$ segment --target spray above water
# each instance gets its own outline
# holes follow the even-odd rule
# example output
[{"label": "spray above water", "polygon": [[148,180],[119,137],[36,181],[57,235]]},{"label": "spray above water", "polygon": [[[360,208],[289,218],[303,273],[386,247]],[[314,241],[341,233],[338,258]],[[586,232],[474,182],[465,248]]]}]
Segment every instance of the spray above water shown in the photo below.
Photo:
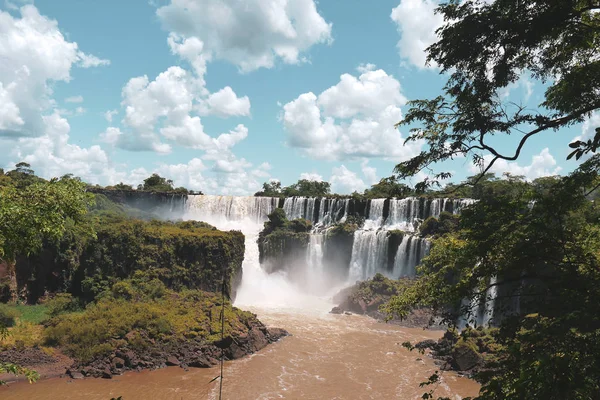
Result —
[{"label": "spray above water", "polygon": [[317,310],[325,312],[331,308],[331,304],[326,300],[312,295],[290,280],[284,271],[269,274],[261,268],[259,261],[259,253],[257,241],[259,233],[262,229],[267,217],[277,206],[279,199],[264,197],[243,197],[225,196],[193,195],[188,197],[184,219],[190,219],[204,221],[222,230],[240,230],[245,236],[245,252],[244,256],[242,282],[237,294],[235,305],[242,307],[255,307],[286,311]]},{"label": "spray above water", "polygon": [[[364,226],[354,233],[350,261],[343,276],[337,275],[326,265],[324,254],[327,248],[327,232],[334,224],[346,222],[347,216],[356,212],[357,203],[350,199],[335,199],[298,197],[286,198],[283,202],[283,208],[288,219],[304,218],[314,223],[305,255],[293,260],[281,270],[270,274],[261,267],[259,260],[258,236],[270,214],[278,207],[281,199],[266,197],[250,197],[190,195],[186,204],[184,218],[205,221],[223,230],[240,230],[245,236],[245,250],[242,282],[237,294],[236,305],[285,310],[328,310],[332,307],[328,300],[340,289],[360,280],[364,280],[380,273],[395,279],[402,277],[414,277],[420,260],[429,252],[429,241],[413,234],[419,221],[431,216],[439,216],[442,211],[457,213],[465,206],[474,202],[468,199],[427,199],[414,197],[402,199],[377,199],[369,200],[364,211],[366,215]],[[404,230],[401,242],[390,240],[393,230]]]}]

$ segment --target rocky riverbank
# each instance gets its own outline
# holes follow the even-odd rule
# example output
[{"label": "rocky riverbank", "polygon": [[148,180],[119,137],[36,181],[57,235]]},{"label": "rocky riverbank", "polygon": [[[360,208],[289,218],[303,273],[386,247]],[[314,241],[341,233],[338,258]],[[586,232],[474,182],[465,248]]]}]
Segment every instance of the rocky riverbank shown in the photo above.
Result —
[{"label": "rocky riverbank", "polygon": [[[286,330],[275,328],[268,328],[255,319],[248,321],[245,332],[227,336],[222,340],[208,342],[198,339],[164,342],[155,340],[137,332],[129,332],[118,348],[109,354],[97,357],[87,362],[74,360],[59,350],[44,351],[41,347],[21,348],[14,347],[0,352],[0,361],[17,364],[34,370],[39,373],[41,379],[67,376],[73,379],[82,379],[86,377],[98,377],[110,379],[114,376],[130,371],[152,370],[169,366],[179,366],[183,368],[207,368],[217,365],[222,355],[225,361],[238,359],[256,352],[288,335]],[[25,376],[16,376],[8,374],[0,374],[0,381],[11,382],[25,380]]]},{"label": "rocky riverbank", "polygon": [[330,312],[335,314],[352,313],[369,316],[377,320],[401,326],[407,327],[422,328],[427,327],[431,329],[444,329],[444,326],[438,324],[432,323],[432,313],[427,309],[423,308],[415,309],[405,318],[400,319],[394,316],[389,316],[381,310],[381,307],[388,303],[392,296],[396,295],[406,286],[411,284],[410,279],[397,280],[397,281],[387,278],[380,274],[376,274],[372,279],[366,281],[360,282],[353,286],[343,289],[334,296],[333,300],[338,306],[334,307]]}]

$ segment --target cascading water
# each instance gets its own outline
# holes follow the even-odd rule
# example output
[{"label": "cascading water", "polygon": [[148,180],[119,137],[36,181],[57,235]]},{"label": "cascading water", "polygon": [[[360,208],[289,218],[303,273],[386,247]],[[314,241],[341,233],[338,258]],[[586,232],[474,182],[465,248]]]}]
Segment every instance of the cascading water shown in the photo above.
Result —
[{"label": "cascading water", "polygon": [[301,291],[298,287],[288,280],[286,274],[282,272],[268,274],[260,267],[257,239],[269,214],[277,207],[279,199],[264,197],[243,197],[199,195],[190,195],[187,200],[184,218],[203,221],[207,222],[222,230],[240,230],[245,236],[245,248],[242,281],[234,303],[239,306],[256,306],[267,309],[304,309],[312,306],[316,309],[326,309],[330,304],[324,305],[320,300]]},{"label": "cascading water", "polygon": [[350,281],[363,280],[373,276],[378,272],[384,272],[381,267],[386,264],[388,245],[388,232],[384,230],[373,231],[367,230],[359,230],[354,233],[354,241],[350,266]]},{"label": "cascading water", "polygon": [[419,263],[421,259],[429,253],[430,243],[428,240],[416,236],[408,235],[404,235],[396,253],[394,260],[393,276],[399,278],[416,276],[416,267]]},{"label": "cascading water", "polygon": [[[189,195],[185,207],[185,218],[205,221],[223,230],[235,229],[242,231],[246,236],[242,283],[237,293],[236,304],[266,307],[305,307],[311,300],[307,295],[322,294],[332,287],[331,274],[324,262],[324,249],[328,230],[336,223],[345,221],[350,208],[350,200],[300,197],[285,198],[283,208],[288,219],[304,218],[312,222],[314,228],[310,235],[305,258],[300,263],[302,268],[293,272],[284,270],[269,275],[260,267],[257,239],[269,214],[277,208],[280,199],[265,197],[245,197]],[[474,202],[467,199],[433,199],[408,198],[404,199],[374,199],[369,201],[365,223],[363,227],[354,233],[350,261],[344,280],[352,282],[369,278],[380,272],[393,278],[416,276],[416,267],[429,250],[428,240],[407,233],[403,234],[401,242],[390,240],[395,230],[414,231],[417,221],[432,216],[438,216],[443,211],[458,213],[465,206]],[[356,210],[354,202],[351,210]]]},{"label": "cascading water", "polygon": [[[402,199],[370,199],[366,206],[365,222],[362,228],[355,232],[348,277],[352,279],[367,279],[379,271],[393,278],[405,277],[414,277],[416,273],[415,268],[423,257],[429,253],[429,241],[416,236],[404,235],[402,242],[395,249],[389,246],[389,231],[400,230],[406,232],[414,232],[419,221],[431,216],[438,217],[442,211],[458,213],[466,206],[474,203],[473,199],[452,199],[448,198],[432,199],[411,197]],[[283,207],[288,219],[305,218],[314,224],[308,249],[309,271],[314,263],[319,263],[322,267],[322,260],[317,260],[314,252],[314,234],[323,235],[334,223],[346,221],[350,204],[350,199],[332,199],[322,198],[293,197],[285,199]],[[326,236],[320,236],[318,240],[325,240]],[[394,256],[387,256],[391,251]]]},{"label": "cascading water", "polygon": [[323,278],[325,274],[323,263],[323,248],[325,235],[323,234],[314,233],[310,235],[309,245],[308,245],[306,265],[307,265],[306,271],[307,279],[307,287],[316,293],[322,293],[324,289],[324,282]]},{"label": "cascading water", "polygon": [[380,227],[384,224],[384,214],[383,216],[384,209],[385,199],[374,199],[370,201],[369,212],[364,224],[363,229],[376,229]]}]

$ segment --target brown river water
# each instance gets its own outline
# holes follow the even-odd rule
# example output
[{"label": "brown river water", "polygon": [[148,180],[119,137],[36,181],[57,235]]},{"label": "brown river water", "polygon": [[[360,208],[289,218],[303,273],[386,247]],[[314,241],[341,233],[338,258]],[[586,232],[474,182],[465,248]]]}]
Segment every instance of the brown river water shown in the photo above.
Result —
[{"label": "brown river water", "polygon": [[[419,399],[425,390],[418,385],[437,369],[430,358],[404,349],[400,344],[407,340],[414,341],[439,337],[442,332],[402,327],[379,323],[367,317],[330,314],[253,309],[267,325],[286,328],[292,335],[247,358],[225,363],[222,399]],[[0,400],[45,399],[71,399],[108,400],[112,397],[122,396],[123,400],[162,399],[183,400],[218,399],[218,380],[208,383],[219,374],[218,368],[184,370],[178,367],[169,367],[161,370],[128,373],[110,380],[100,379],[71,380],[64,378],[47,379],[34,384],[16,383],[0,389]],[[446,371],[434,394],[456,399],[477,394],[478,386],[475,382]]]}]

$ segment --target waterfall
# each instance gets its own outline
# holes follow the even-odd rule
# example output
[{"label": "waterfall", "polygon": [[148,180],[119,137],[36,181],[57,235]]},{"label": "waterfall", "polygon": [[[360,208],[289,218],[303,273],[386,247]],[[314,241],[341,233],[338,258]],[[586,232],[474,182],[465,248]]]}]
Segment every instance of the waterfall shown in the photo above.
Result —
[{"label": "waterfall", "polygon": [[218,225],[226,222],[247,220],[257,223],[262,223],[267,220],[267,216],[277,207],[278,199],[269,197],[255,197],[249,196],[245,197],[229,196],[195,195],[189,195],[186,204],[188,219],[195,219]]},{"label": "waterfall", "polygon": [[307,280],[307,285],[312,292],[320,293],[323,288],[324,281],[323,278],[325,274],[323,263],[323,250],[325,234],[311,233],[307,253],[307,258],[306,262],[307,266],[306,270]]},{"label": "waterfall", "polygon": [[397,278],[408,277],[416,277],[416,266],[421,262],[419,261],[429,253],[430,246],[430,242],[426,239],[410,235],[404,235],[402,241],[397,250],[394,260],[393,277]]},{"label": "waterfall", "polygon": [[[345,219],[348,209],[349,199],[334,199],[307,197],[289,197],[284,200],[283,208],[288,219],[291,220],[301,218],[306,219],[322,227],[328,226]],[[318,208],[318,212],[314,211]]]},{"label": "waterfall", "polygon": [[[244,258],[242,284],[238,291],[236,303],[276,307],[294,302],[302,303],[308,301],[298,293],[300,283],[305,292],[322,293],[329,289],[328,285],[349,278],[351,282],[367,279],[380,272],[393,278],[414,277],[420,260],[429,253],[430,241],[409,233],[391,232],[397,230],[413,232],[419,220],[432,216],[439,216],[443,210],[456,213],[475,201],[468,199],[427,199],[412,197],[401,199],[373,199],[369,201],[364,227],[354,232],[349,266],[340,273],[340,269],[330,270],[324,262],[324,253],[327,237],[327,230],[335,224],[346,220],[350,209],[351,199],[303,197],[290,197],[283,200],[283,209],[288,219],[304,218],[312,222],[313,226],[304,258],[300,260],[300,268],[294,267],[268,275],[259,264],[257,237],[269,215],[280,205],[280,199],[267,197],[249,197],[189,195],[184,205],[185,218],[205,221],[223,230],[235,229],[244,232],[246,250]],[[176,208],[175,202],[168,198],[171,208]],[[492,313],[488,312],[484,319],[491,320]],[[490,297],[494,297],[496,292],[490,291]]]},{"label": "waterfall", "polygon": [[496,286],[497,280],[495,276],[490,279],[490,286],[486,293],[482,322],[483,326],[488,326],[491,320],[493,323],[495,305],[495,301],[497,296],[497,291],[498,287]]},{"label": "waterfall", "polygon": [[411,232],[415,230],[414,225],[415,219],[419,217],[420,207],[420,201],[418,198],[411,197],[403,199],[390,199],[390,208],[389,215],[386,221],[386,225],[388,229],[397,229]]},{"label": "waterfall", "polygon": [[376,272],[383,272],[383,268],[386,264],[388,245],[388,232],[384,230],[371,231],[363,230],[359,230],[354,233],[354,241],[350,266],[350,276],[351,280],[363,280],[368,278],[374,276]]},{"label": "waterfall", "polygon": [[369,202],[370,205],[367,218],[365,220],[364,229],[376,229],[382,226],[384,222],[383,212],[384,210],[385,199],[374,199]]}]

